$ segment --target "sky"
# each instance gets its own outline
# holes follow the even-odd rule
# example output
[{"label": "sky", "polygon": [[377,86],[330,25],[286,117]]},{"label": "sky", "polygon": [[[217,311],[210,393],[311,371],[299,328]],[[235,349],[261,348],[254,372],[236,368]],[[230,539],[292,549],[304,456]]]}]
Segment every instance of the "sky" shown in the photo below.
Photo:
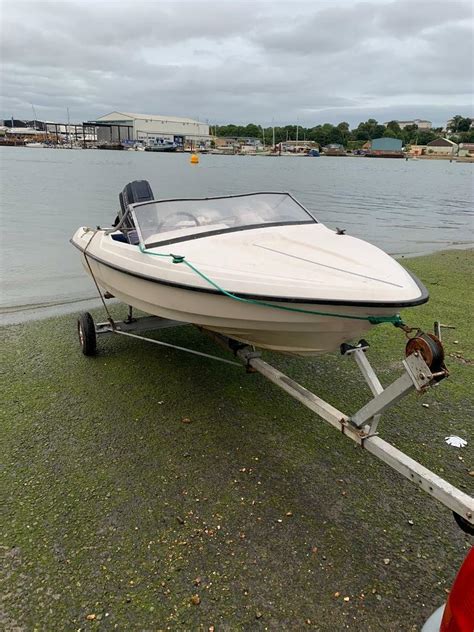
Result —
[{"label": "sky", "polygon": [[71,122],[82,122],[115,111],[191,117],[214,124],[313,125],[346,121],[353,126],[371,117],[381,121],[418,118],[431,120],[435,126],[442,125],[454,114],[474,116],[473,91],[473,0],[326,0],[220,1],[66,0],[0,0],[1,118],[33,118],[33,107],[38,119],[65,122],[69,108]]}]

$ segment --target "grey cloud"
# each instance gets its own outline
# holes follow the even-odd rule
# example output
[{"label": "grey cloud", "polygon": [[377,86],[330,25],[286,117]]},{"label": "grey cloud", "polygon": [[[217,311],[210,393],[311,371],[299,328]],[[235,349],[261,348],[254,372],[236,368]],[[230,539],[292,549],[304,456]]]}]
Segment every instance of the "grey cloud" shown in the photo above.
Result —
[{"label": "grey cloud", "polygon": [[357,46],[360,35],[365,36],[367,31],[372,32],[375,23],[374,14],[374,5],[367,3],[360,3],[342,9],[337,7],[333,7],[315,12],[308,17],[298,19],[294,22],[290,21],[286,26],[278,26],[258,39],[259,43],[265,48],[271,51],[282,51],[297,54],[311,54],[315,51],[329,53],[346,50]]},{"label": "grey cloud", "polygon": [[392,2],[384,7],[384,10],[378,13],[378,24],[385,32],[400,37],[405,37],[415,35],[427,29],[439,26],[443,27],[450,23],[465,20],[472,19],[473,11],[473,5],[469,2],[454,0],[447,1],[417,0],[416,1]]},{"label": "grey cloud", "polygon": [[357,49],[370,39],[393,37],[403,40],[414,36],[421,37],[426,30],[436,27],[442,28],[451,23],[466,20],[472,17],[472,7],[469,2],[454,0],[447,5],[441,2],[429,2],[417,0],[396,0],[392,2],[358,2],[343,8],[335,6],[315,11],[309,16],[303,17],[284,26],[277,26],[258,39],[259,44],[270,51],[282,51],[295,54],[311,54],[316,51],[330,53]]},{"label": "grey cloud", "polygon": [[[444,120],[453,113],[452,97],[458,95],[459,107],[468,108],[472,79],[472,13],[469,2],[453,1],[446,10],[445,3],[398,0],[357,2],[334,0],[331,4],[300,2],[257,3],[227,2],[111,2],[84,0],[80,2],[4,2],[2,30],[2,115],[30,117],[32,102],[41,117],[63,119],[68,105],[75,120],[91,119],[113,109],[198,117],[217,122],[293,122],[298,119],[309,124],[342,119],[356,122],[388,107],[393,117],[428,117],[429,110]],[[433,109],[432,103],[443,104],[447,106]],[[405,108],[394,105],[403,102]]]}]

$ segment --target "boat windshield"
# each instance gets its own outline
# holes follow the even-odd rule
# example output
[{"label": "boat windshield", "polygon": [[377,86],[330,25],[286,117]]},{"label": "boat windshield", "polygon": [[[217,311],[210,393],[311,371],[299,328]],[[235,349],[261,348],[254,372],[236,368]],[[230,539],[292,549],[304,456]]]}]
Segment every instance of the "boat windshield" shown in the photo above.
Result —
[{"label": "boat windshield", "polygon": [[150,247],[222,233],[261,227],[310,223],[317,223],[309,212],[288,193],[256,193],[244,195],[199,199],[168,200],[148,202],[131,205],[132,214],[140,241],[146,247]]}]

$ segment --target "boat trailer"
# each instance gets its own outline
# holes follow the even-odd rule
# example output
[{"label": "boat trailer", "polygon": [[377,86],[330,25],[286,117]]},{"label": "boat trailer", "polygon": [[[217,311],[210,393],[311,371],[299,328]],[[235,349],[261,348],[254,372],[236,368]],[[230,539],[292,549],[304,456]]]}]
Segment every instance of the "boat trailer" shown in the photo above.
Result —
[{"label": "boat trailer", "polygon": [[134,318],[131,306],[124,321],[115,321],[108,312],[108,321],[95,324],[89,312],[81,313],[77,323],[80,345],[85,356],[93,356],[97,351],[97,336],[118,335],[134,338],[228,364],[245,367],[248,372],[258,372],[361,447],[371,453],[452,511],[457,524],[466,533],[474,536],[474,498],[460,490],[431,471],[379,436],[376,430],[382,413],[411,391],[422,393],[448,375],[443,359],[442,347],[440,341],[442,324],[435,322],[435,336],[421,333],[410,338],[407,347],[407,357],[403,361],[404,373],[384,389],[366,355],[369,345],[364,339],[354,346],[345,344],[340,347],[342,355],[353,358],[373,395],[371,400],[350,416],[345,414],[262,359],[260,354],[255,348],[202,328],[197,327],[234,355],[238,362],[143,336],[139,333],[181,326],[190,324],[152,316]]}]

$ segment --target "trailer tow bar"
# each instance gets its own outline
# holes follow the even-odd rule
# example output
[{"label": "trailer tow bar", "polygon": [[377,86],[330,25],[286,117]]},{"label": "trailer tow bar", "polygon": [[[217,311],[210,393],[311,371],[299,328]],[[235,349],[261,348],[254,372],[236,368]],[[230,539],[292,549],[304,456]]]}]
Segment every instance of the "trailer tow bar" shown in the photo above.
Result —
[{"label": "trailer tow bar", "polygon": [[247,347],[240,349],[236,355],[243,361],[290,395],[353,441],[385,463],[393,469],[451,510],[459,527],[468,534],[474,535],[474,498],[460,490],[377,435],[376,431],[382,412],[413,390],[422,392],[441,379],[442,375],[432,373],[419,352],[414,352],[403,361],[405,371],[401,376],[384,389],[365,354],[369,344],[362,340],[356,347],[347,346],[341,350],[343,354],[354,358],[374,396],[370,401],[350,417],[339,410],[261,359],[254,357],[254,350]]}]

